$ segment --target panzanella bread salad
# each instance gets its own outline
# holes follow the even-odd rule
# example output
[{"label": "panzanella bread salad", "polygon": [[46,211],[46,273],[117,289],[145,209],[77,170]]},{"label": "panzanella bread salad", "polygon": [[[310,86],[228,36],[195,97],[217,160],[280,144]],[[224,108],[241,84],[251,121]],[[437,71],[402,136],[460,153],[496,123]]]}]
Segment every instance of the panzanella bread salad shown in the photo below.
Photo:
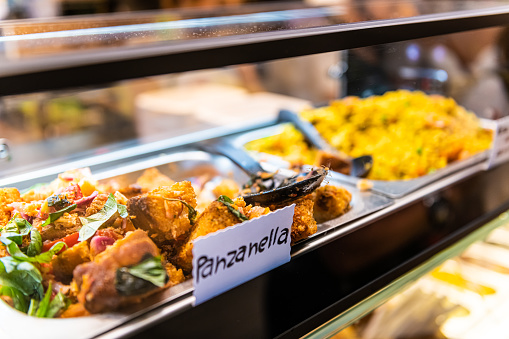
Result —
[{"label": "panzanella bread salad", "polygon": [[[98,183],[87,168],[61,173],[53,182],[21,192],[15,188],[0,188],[0,298],[9,305],[31,316],[53,318],[74,317],[113,311],[123,306],[139,302],[144,298],[190,278],[192,271],[192,255],[193,241],[203,235],[258,217],[283,206],[248,206],[239,194],[240,188],[232,179],[225,179],[206,192],[204,180],[175,182],[152,167],[134,183],[122,188],[114,181]],[[296,205],[291,232],[292,243],[316,233],[316,219],[320,222],[337,217],[348,211],[352,195],[342,187],[325,185],[313,193],[293,201]]]}]

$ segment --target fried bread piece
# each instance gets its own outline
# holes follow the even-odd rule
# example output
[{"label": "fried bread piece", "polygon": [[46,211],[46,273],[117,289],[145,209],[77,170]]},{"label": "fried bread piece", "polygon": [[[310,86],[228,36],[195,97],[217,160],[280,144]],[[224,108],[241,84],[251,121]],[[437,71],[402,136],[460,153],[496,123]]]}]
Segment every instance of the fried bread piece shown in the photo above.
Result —
[{"label": "fried bread piece", "polygon": [[119,189],[119,192],[123,194],[125,197],[130,198],[140,195],[144,193],[142,188],[140,185],[136,184],[131,184],[131,185]]},{"label": "fried bread piece", "polygon": [[92,262],[82,264],[76,267],[74,271],[74,279],[78,292],[77,297],[79,302],[85,306],[86,310],[92,313],[97,313],[110,311],[114,310],[123,305],[139,302],[147,296],[161,290],[157,286],[153,285],[153,289],[148,291],[144,290],[139,294],[122,295],[117,291],[116,284],[117,269],[124,267],[129,267],[138,264],[148,257],[156,257],[160,255],[159,249],[143,230],[137,230],[127,234],[125,238],[108,247],[105,251],[96,256]]},{"label": "fried bread piece", "polygon": [[224,195],[232,199],[236,197],[239,193],[240,192],[240,188],[239,186],[234,180],[230,179],[223,179],[213,190],[214,195],[217,197]]},{"label": "fried bread piece", "polygon": [[[40,232],[43,241],[50,240],[54,240],[59,239],[76,232],[82,227],[81,222],[77,213],[66,213],[51,224],[44,226]],[[36,224],[45,220],[37,219],[37,223],[34,222],[34,225],[38,225]]]},{"label": "fried bread piece", "polygon": [[[189,273],[192,271],[192,255],[193,241],[197,238],[239,223],[241,220],[231,212],[229,210],[224,204],[218,201],[213,201],[198,218],[190,235],[186,243],[178,249],[177,254],[174,258],[173,261],[176,266],[182,268],[184,272]],[[238,198],[232,206],[237,209],[240,209],[246,205],[242,198]]]},{"label": "fried bread piece", "polygon": [[35,190],[31,190],[21,195],[21,200],[25,202],[29,202],[41,200],[45,200],[47,198],[51,195],[51,192],[40,192]]},{"label": "fried bread piece", "polygon": [[127,207],[130,215],[134,217],[132,220],[135,227],[147,231],[150,237],[159,245],[167,243],[175,245],[184,242],[191,228],[191,222],[189,218],[188,208],[182,203],[178,201],[170,201],[165,199],[173,199],[182,200],[194,208],[196,207],[196,196],[193,187],[189,181],[178,182],[169,187],[163,186],[143,195],[134,197],[128,200]]},{"label": "fried bread piece", "polygon": [[161,186],[172,186],[175,182],[155,168],[150,168],[145,170],[143,174],[137,179],[136,184],[140,186],[143,190],[148,191],[156,189]]},{"label": "fried bread piece", "polygon": [[91,314],[85,308],[83,304],[79,303],[75,303],[77,304],[71,304],[60,316],[60,318],[72,318],[79,317],[88,316]]},{"label": "fried bread piece", "polygon": [[273,205],[269,206],[271,210],[275,210],[290,205],[294,203],[296,204],[294,212],[293,221],[291,228],[291,232],[292,244],[298,241],[306,238],[313,234],[317,232],[317,225],[315,220],[313,216],[313,207],[314,203],[313,198],[313,194],[309,194],[296,200],[286,204],[280,205]]},{"label": "fried bread piece", "polygon": [[21,200],[20,193],[16,188],[0,188],[0,226],[6,225],[11,217],[12,208],[7,205],[9,204]]},{"label": "fried bread piece", "polygon": [[109,196],[110,195],[102,193],[104,194],[102,194],[97,195],[87,208],[86,210],[85,217],[87,217],[97,213],[103,208]]},{"label": "fried bread piece", "polygon": [[339,217],[349,210],[352,197],[351,193],[344,188],[331,185],[326,185],[321,187],[320,187],[315,191],[314,208],[313,214],[316,221],[320,223]]},{"label": "fried bread piece", "polygon": [[88,242],[84,241],[66,250],[57,256],[52,259],[53,274],[57,280],[65,283],[69,283],[72,279],[74,269],[79,265],[90,261],[90,254]]},{"label": "fried bread piece", "polygon": [[177,269],[174,265],[170,263],[166,263],[164,266],[166,270],[169,277],[170,277],[169,284],[170,287],[176,285],[185,281],[186,279],[182,270],[181,269]]}]

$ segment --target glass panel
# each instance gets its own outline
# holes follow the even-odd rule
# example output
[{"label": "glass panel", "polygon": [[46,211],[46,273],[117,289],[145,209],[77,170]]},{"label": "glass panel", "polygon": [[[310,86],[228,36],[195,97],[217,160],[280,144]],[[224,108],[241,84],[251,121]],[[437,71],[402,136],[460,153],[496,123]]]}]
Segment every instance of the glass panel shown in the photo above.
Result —
[{"label": "glass panel", "polygon": [[40,168],[52,163],[111,151],[122,148],[207,130],[249,128],[258,124],[274,121],[280,108],[298,111],[306,106],[327,104],[331,100],[349,95],[365,97],[397,89],[420,90],[430,94],[440,94],[452,98],[481,117],[496,118],[509,114],[509,98],[507,92],[507,28],[492,28],[338,52],[326,53],[267,62],[173,74],[112,83],[108,87],[46,92],[34,94],[4,97],[0,99],[0,138],[6,138],[10,147],[11,160],[2,157],[0,148],[0,175],[21,171],[22,167]]},{"label": "glass panel", "polygon": [[36,169],[54,164],[104,153],[127,147],[185,135],[206,130],[211,131],[231,129],[248,128],[267,121],[273,121],[282,107],[297,111],[316,102],[327,102],[339,95],[338,80],[329,76],[328,69],[339,61],[340,53],[333,52],[258,64],[236,66],[166,75],[120,82],[105,88],[85,88],[77,90],[57,91],[0,97],[0,138],[7,140],[10,150],[10,160],[0,158],[0,175],[4,176]]},{"label": "glass panel", "polygon": [[509,114],[509,106],[507,88],[508,47],[507,42],[508,28],[497,27],[421,39],[349,50],[344,58],[348,60],[342,67],[341,79],[345,82],[346,94],[363,97],[382,94],[387,91],[399,89],[420,90],[430,94],[437,94],[454,98],[457,102],[481,117],[495,119]]},{"label": "glass panel", "polygon": [[455,11],[476,10],[499,7],[508,1],[378,1],[371,0],[359,2],[351,0],[338,2],[328,6],[313,6],[298,2],[254,5],[226,6],[210,10],[185,10],[92,16],[83,16],[70,19],[62,18],[42,20],[6,21],[1,23],[0,49],[4,58],[14,60],[44,55],[60,54],[64,52],[94,49],[109,49],[121,46],[140,46],[150,44],[193,40],[216,37],[233,36],[264,32],[278,32],[315,27],[325,27],[340,24],[410,17]]},{"label": "glass panel", "polygon": [[[406,328],[410,334],[414,329],[418,333],[417,323],[413,328],[406,327],[407,323],[392,328],[384,327],[389,321],[375,323],[365,327],[366,332],[357,336],[349,330],[342,334],[340,331],[386,302],[390,302],[390,298],[409,288],[420,278],[430,271],[437,272],[435,276],[451,281],[451,275],[443,274],[445,270],[439,271],[433,270],[447,260],[461,255],[467,262],[480,264],[484,263],[484,267],[500,273],[500,268],[505,276],[509,272],[507,259],[503,265],[503,259],[486,259],[490,256],[485,254],[483,258],[479,259],[479,249],[476,257],[472,257],[472,244],[488,237],[493,239],[492,232],[498,229],[507,231],[509,216],[507,211],[497,218],[475,231],[447,249],[435,255],[429,260],[395,281],[382,290],[373,295],[309,334],[305,338],[356,338],[386,339],[394,337],[386,334],[392,330],[400,330],[403,334]],[[408,338],[430,338],[435,336],[428,334],[419,336],[414,333],[415,337],[411,335],[393,336]],[[482,292],[486,294],[492,294],[492,288],[478,285],[476,292],[480,293],[479,286],[483,288]],[[489,253],[497,253],[504,252],[504,256],[508,256],[507,248],[494,249]],[[461,333],[457,326],[453,329],[454,324],[449,324],[449,332],[454,334]],[[477,288],[472,283],[464,282],[463,286],[467,289]],[[409,309],[405,313],[391,319],[397,320],[415,310]],[[448,325],[439,315],[435,314],[442,324]],[[463,280],[456,277],[453,282],[461,284]],[[419,314],[429,321],[433,321],[433,318],[426,318],[426,314]],[[427,306],[423,301],[420,308],[425,310]],[[442,307],[447,311],[447,306],[442,303]],[[378,336],[377,333],[385,333],[385,335]],[[470,336],[451,336],[454,338]],[[505,290],[498,292],[504,295]],[[388,309],[394,312],[394,307]],[[429,296],[426,301],[431,302]],[[441,334],[438,338],[444,338]],[[433,313],[428,316],[432,317]]]}]

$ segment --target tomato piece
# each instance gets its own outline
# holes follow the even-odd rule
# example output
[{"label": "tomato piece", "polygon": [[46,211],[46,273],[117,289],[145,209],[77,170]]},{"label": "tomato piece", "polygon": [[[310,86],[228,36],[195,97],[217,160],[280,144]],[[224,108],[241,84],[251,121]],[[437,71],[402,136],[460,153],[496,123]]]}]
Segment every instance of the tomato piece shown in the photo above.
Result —
[{"label": "tomato piece", "polygon": [[[52,246],[61,241],[62,241],[67,245],[67,249],[72,247],[78,243],[79,233],[80,232],[76,232],[63,238],[52,241],[48,241],[44,242],[42,249],[42,252],[45,252],[49,250]],[[64,247],[59,253],[63,252],[66,248]]]},{"label": "tomato piece", "polygon": [[81,199],[83,196],[80,186],[77,184],[71,184],[62,191],[63,194],[67,194],[65,195],[69,198],[68,199],[73,201],[76,200]]}]

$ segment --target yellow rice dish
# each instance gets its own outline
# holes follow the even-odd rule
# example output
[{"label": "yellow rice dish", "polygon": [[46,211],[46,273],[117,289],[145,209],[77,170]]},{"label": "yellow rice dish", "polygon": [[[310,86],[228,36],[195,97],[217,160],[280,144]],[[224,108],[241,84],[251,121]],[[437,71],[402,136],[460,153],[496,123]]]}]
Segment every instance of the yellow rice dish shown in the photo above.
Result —
[{"label": "yellow rice dish", "polygon": [[[492,131],[481,128],[478,118],[472,113],[455,103],[453,99],[435,95],[430,96],[423,93],[400,90],[364,99],[349,97],[332,102],[330,106],[312,109],[301,112],[301,117],[311,122],[331,145],[353,157],[372,154],[374,161],[368,178],[375,180],[407,180],[431,173],[454,161],[464,159],[474,154],[490,148],[493,136]],[[286,126],[282,134],[253,141],[246,145],[247,149],[280,156],[294,165],[316,164],[317,151],[309,147],[300,133],[291,126]]]}]

